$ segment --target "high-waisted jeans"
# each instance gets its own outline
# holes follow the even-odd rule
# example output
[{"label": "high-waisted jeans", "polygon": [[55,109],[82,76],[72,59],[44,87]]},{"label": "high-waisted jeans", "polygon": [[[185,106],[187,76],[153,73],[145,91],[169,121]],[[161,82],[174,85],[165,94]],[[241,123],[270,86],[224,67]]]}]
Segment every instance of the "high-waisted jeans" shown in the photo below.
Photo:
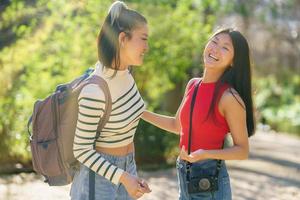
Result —
[{"label": "high-waisted jeans", "polygon": [[[115,185],[108,180],[102,176],[95,174],[95,200],[133,200],[128,194],[125,188],[122,184]],[[80,170],[75,174],[71,188],[70,195],[72,200],[89,200],[89,171],[90,169],[83,165],[81,165]],[[100,153],[102,157],[111,163],[133,175],[137,176],[136,165],[134,158],[134,153],[131,153],[125,156],[114,156]]]},{"label": "high-waisted jeans", "polygon": [[[178,177],[179,189],[179,200],[231,200],[231,190],[229,176],[227,172],[226,166],[224,161],[222,161],[222,166],[219,173],[218,180],[218,190],[214,192],[207,192],[191,194],[188,193],[187,189],[186,178],[187,180],[186,173],[187,175],[186,168],[186,162],[178,158],[176,162],[177,173]],[[213,172],[215,171],[216,167],[216,160],[206,160],[198,162],[192,164],[201,166],[201,168],[214,171],[211,173],[214,174]]]}]

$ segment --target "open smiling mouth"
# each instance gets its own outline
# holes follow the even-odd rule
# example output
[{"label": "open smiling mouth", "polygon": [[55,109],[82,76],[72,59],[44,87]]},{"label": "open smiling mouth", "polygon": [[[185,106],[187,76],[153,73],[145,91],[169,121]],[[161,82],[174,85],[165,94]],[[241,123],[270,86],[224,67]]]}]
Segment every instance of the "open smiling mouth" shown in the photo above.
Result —
[{"label": "open smiling mouth", "polygon": [[209,57],[215,60],[215,61],[219,61],[220,60],[211,54],[209,54]]}]

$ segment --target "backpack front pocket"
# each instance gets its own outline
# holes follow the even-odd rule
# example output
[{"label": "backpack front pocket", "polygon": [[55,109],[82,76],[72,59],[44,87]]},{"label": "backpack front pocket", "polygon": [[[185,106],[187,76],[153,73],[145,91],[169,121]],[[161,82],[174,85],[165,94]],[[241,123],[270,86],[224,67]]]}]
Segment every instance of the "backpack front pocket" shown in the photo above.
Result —
[{"label": "backpack front pocket", "polygon": [[37,142],[33,141],[31,141],[31,148],[33,156],[33,163],[35,171],[47,176],[54,176],[59,175],[63,172],[62,171],[60,164],[60,159],[58,149],[57,139],[51,139],[53,140],[41,141]]}]

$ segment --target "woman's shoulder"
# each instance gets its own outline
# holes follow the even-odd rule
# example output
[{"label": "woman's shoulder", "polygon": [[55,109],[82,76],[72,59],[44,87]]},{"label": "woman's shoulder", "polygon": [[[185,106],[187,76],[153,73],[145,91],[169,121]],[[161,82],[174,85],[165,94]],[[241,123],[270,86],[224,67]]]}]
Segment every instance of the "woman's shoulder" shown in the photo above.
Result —
[{"label": "woman's shoulder", "polygon": [[187,93],[192,89],[192,85],[193,87],[197,82],[202,80],[202,78],[200,78],[196,77],[198,78],[193,78],[189,80],[186,86],[185,91],[185,95],[189,94]]},{"label": "woman's shoulder", "polygon": [[238,105],[243,107],[244,108],[245,108],[245,104],[243,100],[237,91],[232,87],[228,85],[224,88],[224,91],[220,98],[220,104],[225,106],[228,105]]},{"label": "woman's shoulder", "polygon": [[103,101],[105,100],[105,95],[101,88],[96,84],[88,84],[84,86],[81,91],[79,97],[79,99],[83,98],[87,98]]},{"label": "woman's shoulder", "polygon": [[197,77],[190,79],[187,84],[186,88],[190,88],[198,82],[202,80],[202,77]]}]

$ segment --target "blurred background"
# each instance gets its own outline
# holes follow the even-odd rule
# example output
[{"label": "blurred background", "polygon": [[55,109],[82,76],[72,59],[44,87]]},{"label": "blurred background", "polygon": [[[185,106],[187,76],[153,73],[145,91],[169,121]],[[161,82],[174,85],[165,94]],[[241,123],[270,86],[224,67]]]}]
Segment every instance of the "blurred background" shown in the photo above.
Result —
[{"label": "blurred background", "polygon": [[[133,68],[133,74],[148,109],[157,112],[172,115],[176,112],[182,98],[186,84],[191,77],[200,76],[203,70],[202,61],[202,51],[210,35],[219,27],[235,27],[245,35],[250,45],[252,62],[253,84],[253,94],[256,110],[257,126],[261,132],[284,132],[299,141],[300,131],[300,0],[135,0],[127,0],[128,6],[141,12],[148,20],[150,32],[149,43],[150,50],[146,56],[144,66]],[[44,98],[54,90],[56,85],[70,81],[94,65],[97,60],[96,38],[112,0],[0,0],[0,174],[11,174],[32,171],[28,133],[26,129],[27,122],[32,112],[33,104],[37,99]],[[141,170],[155,170],[174,166],[174,162],[178,153],[178,137],[156,128],[142,121],[139,125],[135,139],[136,147],[136,158]],[[300,171],[300,163],[296,162],[296,170]]]}]

